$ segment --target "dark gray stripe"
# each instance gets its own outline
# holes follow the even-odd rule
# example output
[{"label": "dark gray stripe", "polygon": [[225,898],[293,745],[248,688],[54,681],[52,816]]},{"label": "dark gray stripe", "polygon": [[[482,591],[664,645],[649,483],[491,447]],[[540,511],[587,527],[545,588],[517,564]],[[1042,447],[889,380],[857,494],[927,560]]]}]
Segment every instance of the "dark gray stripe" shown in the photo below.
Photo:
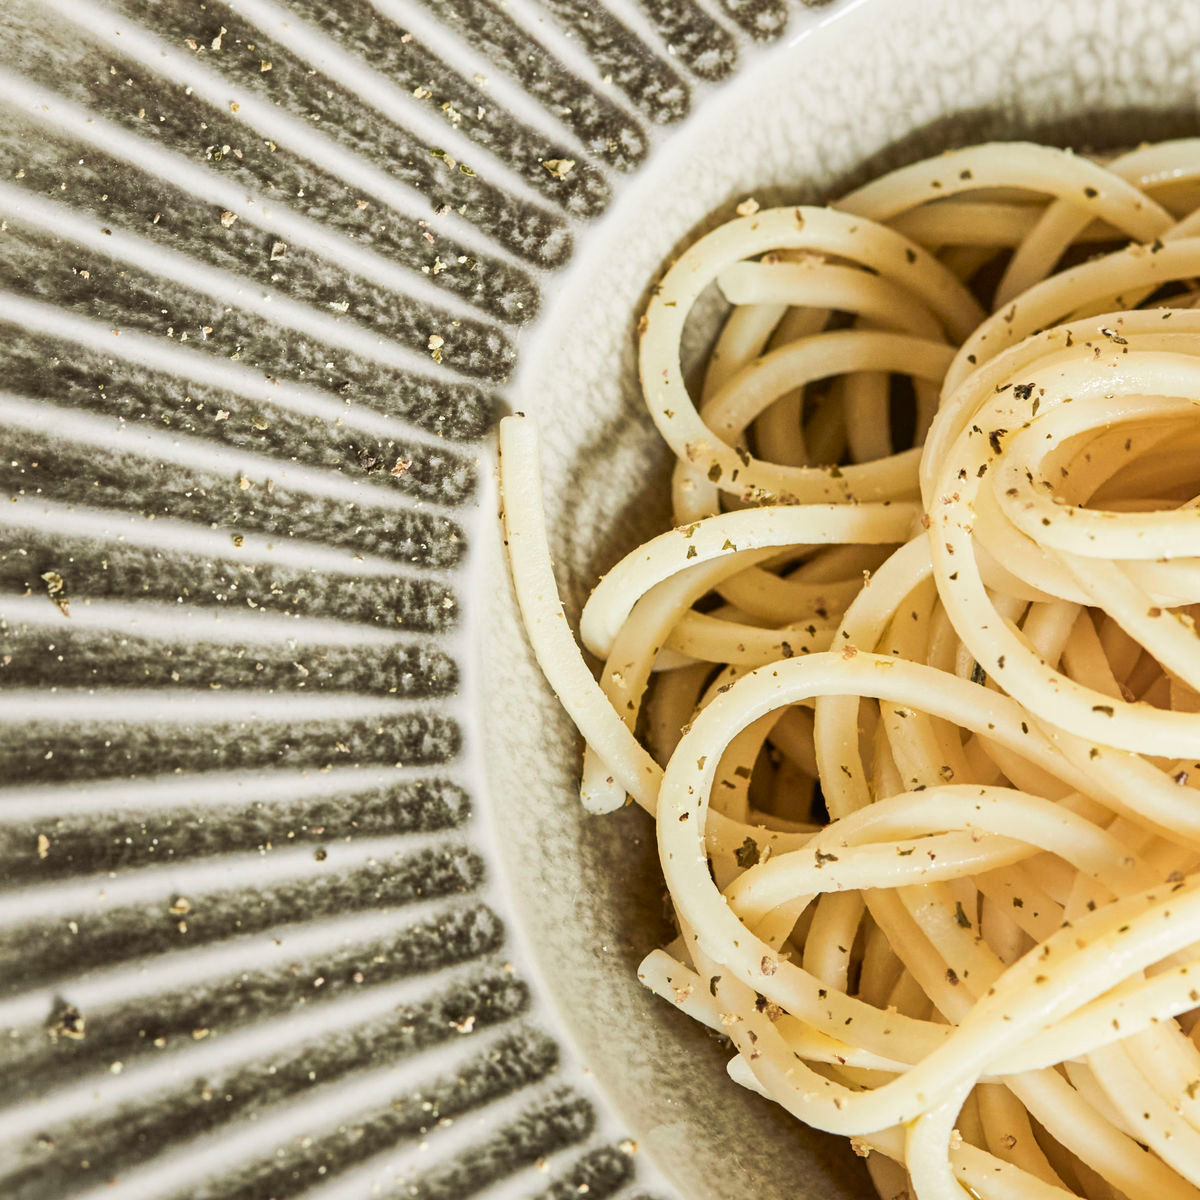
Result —
[{"label": "dark gray stripe", "polygon": [[[25,332],[20,326],[0,321],[0,337],[7,351],[2,387],[25,397],[116,417],[126,422],[205,439],[250,452],[332,470],[451,505],[468,501],[476,486],[474,461],[439,444],[376,436],[346,429],[338,417],[323,418],[279,404],[267,403],[95,352],[69,342]],[[451,387],[439,421],[434,417],[433,396],[423,414],[438,433],[471,437],[481,434],[490,422],[491,404],[478,393],[458,407]],[[354,409],[342,405],[344,415],[354,420]]]},{"label": "dark gray stripe", "polygon": [[0,687],[59,687],[208,688],[279,691],[347,691],[368,694],[393,694],[400,698],[440,697],[452,693],[459,684],[458,666],[448,653],[427,641],[414,645],[324,645],[307,641],[300,627],[297,641],[251,643],[203,641],[204,626],[192,626],[189,631],[200,640],[179,641],[132,634],[123,629],[76,628],[59,618],[56,623],[0,622]]},{"label": "dark gray stripe", "polygon": [[676,57],[687,65],[693,74],[710,83],[724,79],[737,64],[737,44],[732,35],[690,0],[640,0],[640,6],[650,18],[663,41],[673,50]]},{"label": "dark gray stripe", "polygon": [[57,724],[46,721],[0,725],[0,755],[8,781],[46,782],[88,778],[106,778],[210,770],[249,769],[263,767],[312,767],[402,763],[415,766],[446,763],[455,757],[461,745],[461,733],[452,719],[431,713],[400,712],[396,716],[317,721],[245,721],[136,725],[116,720]]},{"label": "dark gray stripe", "polygon": [[307,495],[270,481],[255,480],[244,489],[237,480],[213,472],[155,461],[152,457],[106,449],[102,451],[0,425],[5,451],[0,457],[0,486],[12,495],[42,495],[62,502],[125,509],[236,530],[323,542],[428,567],[449,568],[458,565],[465,550],[464,534],[452,520],[418,511],[380,508],[366,502],[355,503]]},{"label": "dark gray stripe", "polygon": [[[211,607],[225,607],[307,617],[333,617],[346,621],[372,623],[413,632],[444,632],[456,625],[460,610],[451,588],[436,580],[421,578],[358,576],[314,569],[290,568],[267,562],[243,564],[218,557],[142,547],[103,539],[78,539],[55,532],[5,529],[0,548],[0,588],[41,594],[48,590],[42,575],[54,571],[64,579],[69,597],[144,599]],[[238,554],[231,541],[229,555]]]},{"label": "dark gray stripe", "polygon": [[[416,268],[433,261],[418,227],[375,197],[352,188],[297,153],[257,133],[237,119],[107,46],[100,46],[52,12],[14,11],[10,5],[2,15],[9,32],[0,42],[0,61],[89,109],[185,154],[193,162],[212,163],[244,184],[328,226],[353,234],[362,242],[386,248],[396,259]],[[334,92],[332,101],[282,48],[272,47],[274,69],[263,74],[256,51],[238,75],[239,85],[274,90],[282,106],[304,119],[306,109],[321,116],[321,131],[426,196],[431,211],[442,207],[465,208],[469,219],[513,252],[541,266],[560,266],[570,254],[571,238],[562,217],[514,200],[479,177],[466,175],[402,130],[374,144],[361,119],[343,127],[342,90],[330,80],[320,86]],[[193,33],[212,39],[223,24],[255,43],[255,35],[223,6],[210,2],[203,16],[188,6]],[[138,21],[153,20],[164,6],[141,6]],[[206,56],[207,64],[221,69],[223,51]],[[383,121],[372,113],[367,126],[379,129]],[[368,209],[358,209],[357,200],[368,200]],[[236,46],[231,33],[222,45]],[[173,44],[189,52],[181,38]],[[213,14],[223,8],[219,23]]]},{"label": "dark gray stripe", "polygon": [[689,88],[682,78],[641,40],[608,13],[601,3],[580,4],[575,0],[540,0],[560,22],[575,34],[603,75],[611,77],[615,85],[655,124],[669,124],[686,117],[690,107]]},{"label": "dark gray stripe", "polygon": [[[384,1020],[327,1034],[286,1054],[208,1077],[190,1080],[184,1086],[90,1120],[80,1120],[47,1131],[52,1147],[25,1146],[20,1165],[4,1182],[8,1200],[23,1200],[51,1194],[66,1195],[102,1181],[115,1168],[147,1160],[172,1142],[206,1133],[261,1112],[270,1104],[297,1098],[372,1062],[380,1064],[460,1035],[452,1024],[470,1014],[480,1029],[515,1018],[527,1006],[526,988],[508,979],[485,976],[475,983]],[[544,1076],[557,1062],[554,1044],[542,1034],[519,1029],[449,1079],[432,1079],[426,1095],[461,1113]],[[403,1096],[354,1131],[339,1130],[344,1146],[342,1167],[362,1159],[386,1145],[420,1135],[432,1122],[421,1096]],[[227,1176],[206,1186],[191,1183],[177,1195],[195,1199],[200,1196],[261,1198],[286,1194],[272,1186],[260,1191],[267,1171],[282,1171],[284,1181],[303,1157],[303,1148],[295,1159],[271,1157],[257,1166],[250,1189]]]},{"label": "dark gray stripe", "polygon": [[477,86],[452,69],[432,51],[364,0],[339,0],[336,6],[316,0],[286,0],[288,7],[332,38],[341,48],[356,53],[394,83],[411,93],[418,89],[431,94],[423,98],[431,112],[438,114],[447,124],[495,154],[543,194],[571,214],[587,218],[599,214],[609,202],[610,189],[602,171],[586,160],[579,160],[574,171],[558,179],[541,166],[544,160],[565,157],[564,145],[527,126],[499,105],[484,84]]},{"label": "dark gray stripe", "polygon": [[564,1172],[561,1178],[544,1190],[529,1198],[532,1200],[578,1200],[582,1195],[591,1200],[603,1200],[617,1191],[631,1180],[635,1174],[634,1159],[630,1153],[616,1146],[604,1146],[585,1155]]},{"label": "dark gray stripe", "polygon": [[595,1123],[595,1112],[590,1102],[564,1088],[548,1102],[528,1109],[494,1136],[467,1149],[452,1161],[411,1180],[400,1183],[384,1194],[404,1200],[465,1200],[499,1179],[542,1158],[581,1141],[591,1133]]},{"label": "dark gray stripe", "polygon": [[542,103],[546,110],[568,127],[593,154],[622,169],[631,169],[645,158],[650,145],[636,120],[565,68],[545,46],[519,28],[494,0],[421,0],[439,19],[470,43],[496,67],[510,73],[528,95]]},{"label": "dark gray stripe", "polygon": [[[221,223],[223,210],[156,176],[85,143],[53,133],[16,110],[6,108],[0,128],[0,156],[23,164],[20,174],[9,174],[10,181],[36,194],[71,206],[73,211],[94,217],[98,226],[121,227],[167,247],[327,309],[331,304],[349,303],[348,313],[365,325],[402,340],[413,310],[427,307],[342,268],[339,264],[293,243],[285,254],[271,258],[271,248],[279,237],[255,205],[241,209],[232,225]],[[442,236],[427,243],[420,228],[412,232],[420,241],[405,261],[435,284],[509,323],[520,323],[536,315],[539,295],[533,282],[519,269],[485,258]]]},{"label": "dark gray stripe", "polygon": [[[100,50],[46,11],[30,7],[21,12],[10,6],[0,13],[0,27],[9,30],[0,43],[0,61],[74,102],[163,147],[174,150],[191,163],[222,173],[240,186],[249,189],[408,268],[430,276],[439,256],[448,266],[436,276],[437,285],[467,296],[489,310],[504,312],[508,320],[519,319],[532,287],[528,275],[475,247],[466,246],[438,232],[431,201],[428,222],[416,222],[291,152],[252,134],[245,127],[180,89],[156,83],[150,96],[138,81],[146,76],[142,67],[108,50]],[[36,142],[21,147],[19,163],[37,157]],[[133,80],[138,92],[124,88],[126,78]],[[139,110],[151,113],[150,119],[137,117]],[[109,75],[110,63],[118,74]]]},{"label": "dark gray stripe", "polygon": [[[439,147],[426,143],[361,101],[338,82],[270,38],[219,0],[207,0],[202,10],[189,0],[164,0],[148,6],[143,0],[109,0],[112,6],[185,52],[191,49],[202,63],[278,108],[318,128],[322,134],[425,195],[435,207],[466,208],[469,216],[511,251],[543,266],[559,266],[570,253],[570,237],[562,218],[513,197],[484,179],[485,165],[456,164],[437,152]],[[219,49],[211,46],[223,27]],[[262,70],[262,61],[271,62],[271,70]]]},{"label": "dark gray stripe", "polygon": [[186,917],[170,912],[176,898],[164,879],[162,898],[156,903],[131,904],[100,911],[85,911],[44,924],[32,924],[0,930],[0,993],[8,994],[101,967],[176,950],[185,950],[233,936],[285,925],[470,892],[478,886],[485,871],[480,857],[459,844],[394,856],[329,874],[315,859],[309,876],[258,888],[240,887],[190,896]]},{"label": "dark gray stripe", "polygon": [[[463,824],[470,812],[469,798],[459,785],[432,778],[363,791],[294,799],[208,804],[201,809],[114,810],[61,816],[53,794],[46,796],[45,811],[35,819],[0,826],[0,878],[9,885],[82,874],[129,869],[153,863],[176,862],[223,853],[258,850],[265,847],[443,830]],[[4,814],[4,793],[0,789],[0,820]],[[39,850],[39,835],[47,840]],[[5,1042],[0,1038],[0,1062]]]},{"label": "dark gray stripe", "polygon": [[723,9],[744,29],[758,40],[772,40],[783,34],[788,22],[788,0],[721,0]]},{"label": "dark gray stripe", "polygon": [[[390,1105],[366,1113],[357,1120],[343,1123],[336,1131],[307,1143],[294,1138],[249,1167],[174,1193],[176,1200],[284,1200],[396,1146],[416,1141],[432,1130],[440,1119],[453,1120],[544,1078],[558,1066],[558,1050],[547,1036],[523,1027],[452,1075],[434,1079],[416,1093],[399,1094]],[[446,1200],[464,1200],[469,1191],[422,1191],[417,1182],[407,1182],[382,1194],[418,1197],[446,1196]],[[473,1147],[457,1162],[463,1166],[484,1148]],[[494,1169],[488,1179],[496,1179],[505,1172]]]},{"label": "dark gray stripe", "polygon": [[[313,336],[228,305],[158,274],[103,256],[11,217],[0,237],[0,287],[109,325],[120,331],[134,330],[168,339],[189,350],[243,363],[271,378],[289,379],[336,393],[348,383],[358,399],[388,412],[392,388],[402,388],[405,372],[326,343]],[[431,333],[443,337],[442,360],[465,374],[494,381],[506,379],[514,360],[512,344],[497,326],[409,303],[402,342],[427,355]],[[397,298],[398,311],[406,311],[403,298]],[[261,253],[269,256],[270,244],[264,244]]]},{"label": "dark gray stripe", "polygon": [[[503,942],[503,926],[491,910],[477,904],[410,927],[391,937],[345,947],[335,946],[320,954],[267,969],[242,971],[181,990],[133,999],[105,1011],[83,1011],[59,999],[36,1028],[0,1030],[0,1066],[5,1072],[5,1096],[9,1102],[40,1095],[74,1079],[86,1070],[105,1069],[116,1060],[129,1067],[142,1058],[191,1044],[198,1028],[216,1036],[346,996],[354,991],[453,966],[495,952]],[[435,1042],[449,1024],[437,1011],[449,1002],[459,1023],[475,1007],[456,989],[431,1005],[402,1007],[411,1028],[403,1049],[408,1053]],[[486,988],[524,1006],[525,985],[508,974],[497,972],[469,984],[476,992]],[[78,1031],[81,1021],[83,1038],[63,1035],[64,1024]],[[383,1060],[382,1048],[371,1051],[370,1062]]]}]

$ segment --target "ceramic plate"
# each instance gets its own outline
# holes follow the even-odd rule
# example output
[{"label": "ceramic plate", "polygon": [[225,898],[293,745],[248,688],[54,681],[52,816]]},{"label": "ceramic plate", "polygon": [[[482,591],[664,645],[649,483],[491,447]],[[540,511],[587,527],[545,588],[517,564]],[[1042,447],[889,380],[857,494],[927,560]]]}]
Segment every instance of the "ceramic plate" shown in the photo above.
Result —
[{"label": "ceramic plate", "polygon": [[[632,370],[637,305],[672,253],[751,193],[763,203],[821,199],[883,168],[980,137],[1022,136],[1095,147],[1196,131],[1200,10],[1167,1],[847,0],[817,8],[780,0],[9,0],[0,3],[0,468],[7,498],[0,519],[0,1193],[15,1200],[415,1197],[419,1200],[713,1200],[867,1195],[865,1175],[844,1146],[810,1134],[724,1078],[722,1046],[639,989],[633,969],[665,929],[652,832],[637,812],[586,820],[572,795],[580,748],[536,673],[515,623],[495,526],[492,426],[505,406],[539,419],[556,563],[572,614],[599,570],[665,518],[662,453],[641,410]],[[719,313],[699,312],[693,354]]]}]

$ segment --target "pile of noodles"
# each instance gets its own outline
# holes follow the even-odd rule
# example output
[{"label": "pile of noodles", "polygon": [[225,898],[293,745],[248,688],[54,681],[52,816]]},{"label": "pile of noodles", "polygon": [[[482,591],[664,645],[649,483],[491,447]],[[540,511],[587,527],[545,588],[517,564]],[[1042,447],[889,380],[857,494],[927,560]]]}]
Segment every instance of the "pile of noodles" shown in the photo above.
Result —
[{"label": "pile of noodles", "polygon": [[[593,590],[578,635],[603,666],[596,682],[558,604],[545,537],[533,423],[509,417],[501,429],[501,489],[516,593],[539,664],[587,741],[581,795],[589,811],[612,811],[631,797],[651,813],[680,936],[641,965],[645,985],[731,1040],[730,1076],[815,1127],[850,1136],[885,1200],[908,1193],[925,1200],[1088,1197],[1094,1200],[1200,1200],[1200,638],[1200,312],[1191,311],[1200,247],[1200,141],[1145,146],[1107,162],[1030,144],[984,144],[900,169],[831,206],[754,210],[698,240],[664,275],[639,326],[641,377],[647,408],[677,459],[672,485],[676,526],[622,558]],[[679,346],[690,308],[714,282],[732,306],[694,396],[685,385]]]}]

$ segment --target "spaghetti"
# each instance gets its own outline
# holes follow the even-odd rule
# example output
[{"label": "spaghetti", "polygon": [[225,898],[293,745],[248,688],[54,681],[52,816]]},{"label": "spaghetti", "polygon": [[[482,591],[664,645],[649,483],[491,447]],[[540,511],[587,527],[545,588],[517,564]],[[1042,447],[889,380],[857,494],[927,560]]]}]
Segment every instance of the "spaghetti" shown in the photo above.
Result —
[{"label": "spaghetti", "polygon": [[[1200,1200],[1200,591],[1200,262],[1200,141],[1148,145],[1104,163],[1039,145],[985,144],[915,164],[870,183],[833,206],[758,210],[704,235],[665,273],[639,325],[641,382],[651,416],[677,459],[671,486],[677,525],[630,553],[596,586],[581,615],[580,640],[604,664],[598,682],[583,660],[558,600],[545,537],[534,427],[518,415],[501,423],[501,495],[516,595],[540,666],[586,740],[581,799],[595,813],[636,801],[652,815],[680,935],[641,964],[643,984],[731,1041],[729,1075],[815,1127],[851,1137],[884,1198],[1010,1200]],[[693,398],[679,356],[689,310],[715,284],[732,306]]]}]

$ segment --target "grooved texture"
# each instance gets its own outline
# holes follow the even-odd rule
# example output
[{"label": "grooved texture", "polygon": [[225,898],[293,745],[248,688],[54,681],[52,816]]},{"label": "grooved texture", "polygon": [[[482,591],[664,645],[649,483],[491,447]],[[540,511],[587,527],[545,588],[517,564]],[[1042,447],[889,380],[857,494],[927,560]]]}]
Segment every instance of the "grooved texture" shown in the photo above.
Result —
[{"label": "grooved texture", "polygon": [[[263,562],[241,563],[220,557],[146,547],[102,538],[91,540],[40,530],[15,530],[5,536],[8,546],[0,548],[0,589],[42,594],[47,586],[42,575],[53,572],[63,578],[69,597],[146,600],[301,617],[330,618],[368,623],[414,632],[445,633],[456,625],[459,609],[453,592],[446,584],[434,579],[390,574],[383,578],[312,568],[304,569]],[[238,553],[231,540],[227,554]]]},{"label": "grooved texture", "polygon": [[480,882],[483,867],[478,855],[450,842],[445,847],[338,871],[313,863],[300,878],[259,888],[249,885],[189,897],[186,915],[170,911],[177,902],[165,881],[160,902],[123,905],[104,911],[82,912],[49,925],[29,924],[0,932],[0,994],[12,992],[16,987],[55,980],[66,973],[201,945],[220,939],[295,922],[402,904],[470,891]]},{"label": "grooved texture", "polygon": [[[0,1045],[0,1061],[7,1073],[6,1087],[14,1099],[41,1094],[70,1081],[81,1071],[119,1061],[124,1063],[194,1043],[196,1029],[218,1035],[328,1003],[365,989],[480,958],[499,949],[505,933],[498,917],[486,907],[475,905],[410,927],[393,936],[330,949],[317,956],[289,961],[281,967],[248,969],[185,989],[169,991],[104,1009],[79,1011],[86,1033],[79,1039],[62,1036],[63,1003],[49,1004],[44,1019],[31,1027],[9,1029]],[[473,1007],[457,994],[452,999],[460,1024]],[[415,1022],[410,1019],[412,1049],[424,1046]],[[518,989],[525,986],[504,976],[503,986]]]},{"label": "grooved texture", "polygon": [[525,92],[571,129],[591,154],[625,170],[642,163],[649,149],[647,138],[633,117],[576,77],[493,0],[422,0],[436,17],[480,52],[489,62],[511,74]]},{"label": "grooved texture", "polygon": [[[45,812],[38,817],[0,827],[0,876],[12,883],[126,868],[239,851],[262,851],[277,846],[452,829],[466,821],[470,802],[462,787],[435,777],[389,787],[293,799],[207,805],[200,813],[192,809],[114,810],[62,815],[48,797]],[[39,833],[48,841],[39,849]]]},{"label": "grooved texture", "polygon": [[690,100],[688,87],[676,72],[600,5],[577,4],[572,0],[539,0],[549,11],[578,37],[600,70],[655,124],[669,124],[687,115]]},{"label": "grooved texture", "polygon": [[270,475],[221,475],[209,470],[186,468],[145,455],[62,443],[41,433],[4,429],[5,455],[0,460],[0,488],[19,496],[45,496],[59,502],[132,510],[147,516],[169,516],[227,529],[328,543],[362,554],[373,553],[428,567],[454,567],[460,560],[464,546],[458,525],[450,519],[413,509],[393,509],[317,496],[275,483]]},{"label": "grooved texture", "polygon": [[[455,504],[469,497],[475,483],[472,463],[462,453],[412,437],[385,438],[355,429],[355,405],[363,402],[364,391],[345,378],[325,403],[323,415],[294,410],[285,403],[242,395],[226,388],[203,384],[183,372],[173,376],[60,339],[34,336],[12,322],[0,322],[0,335],[8,349],[3,387],[17,395],[207,439],[232,448],[369,477],[374,482]],[[374,407],[382,402],[394,414],[418,422],[431,434],[467,440],[486,431],[496,400],[473,384],[438,385],[405,375],[401,388],[379,398],[374,370],[367,369],[366,403]],[[408,462],[401,475],[390,474],[398,458]]]},{"label": "grooved texture", "polygon": [[487,89],[487,78],[472,83],[448,66],[439,56],[364,0],[345,0],[334,6],[314,0],[288,0],[292,10],[334,39],[341,48],[352,49],[366,62],[442,117],[449,128],[460,132],[502,160],[542,194],[573,215],[592,217],[603,211],[612,192],[601,169],[588,162],[579,162],[569,175],[559,178],[550,174],[541,163],[564,155],[563,144],[524,124],[496,103]]},{"label": "grooved texture", "polygon": [[54,687],[166,687],[263,689],[269,692],[294,690],[334,690],[389,694],[405,698],[444,696],[458,685],[458,667],[444,650],[428,646],[332,645],[283,643],[175,642],[108,629],[100,630],[69,628],[62,620],[56,625],[6,623],[0,617],[0,687],[48,685]]},{"label": "grooved texture", "polygon": [[644,1173],[576,1064],[566,1061],[511,953],[468,788],[463,605],[487,605],[467,574],[467,536],[489,467],[481,444],[505,405],[523,325],[544,311],[543,287],[653,143],[735,68],[750,39],[777,36],[783,0],[638,0],[642,21],[570,0],[19,0],[0,7],[0,756],[0,1189],[6,1200],[63,1200],[111,1188],[151,1200],[283,1200],[333,1188],[406,1200],[467,1200],[502,1186],[517,1200],[630,1200]]},{"label": "grooved texture", "polygon": [[[0,237],[0,288],[109,325],[116,335],[129,330],[167,339],[190,350],[245,364],[268,378],[290,379],[336,393],[348,384],[364,401],[386,412],[390,409],[390,390],[404,378],[400,371],[295,330],[176,283],[160,274],[135,267],[12,220]],[[506,335],[494,327],[437,310],[414,310],[410,304],[404,330],[396,330],[396,340],[414,349],[426,349],[430,329],[443,331],[443,360],[465,374],[499,382],[508,377],[514,354]],[[262,246],[264,257],[274,252],[270,246]],[[349,290],[342,297],[349,304]]]},{"label": "grooved texture", "polygon": [[[151,1096],[62,1131],[49,1131],[50,1151],[36,1143],[25,1152],[29,1165],[12,1173],[8,1181],[9,1196],[22,1200],[81,1183],[81,1173],[98,1181],[117,1164],[142,1161],[169,1145],[184,1127],[193,1135],[214,1130],[266,1106],[316,1089],[356,1068],[370,1052],[393,1058],[456,1036],[456,1025],[471,1017],[482,1026],[517,1015],[526,1002],[525,988],[505,981],[482,980],[478,985],[435,999],[415,1012],[401,1010],[384,1021],[346,1030],[343,1034],[211,1077],[199,1077],[165,1095]],[[509,1090],[520,1083],[512,1075],[533,1076],[553,1052],[553,1044],[533,1033],[536,1046],[524,1045],[516,1033],[494,1062],[490,1054],[464,1075],[443,1084],[446,1101],[464,1106],[491,1098],[487,1091]],[[420,1099],[405,1097],[386,1107],[377,1119],[391,1139],[419,1134],[430,1120]],[[214,1196],[262,1196],[272,1191],[243,1191],[222,1179]],[[373,1149],[360,1129],[356,1136],[336,1135],[363,1156]],[[180,1195],[197,1195],[191,1186]],[[280,1164],[274,1156],[270,1161],[276,1171]]]}]

